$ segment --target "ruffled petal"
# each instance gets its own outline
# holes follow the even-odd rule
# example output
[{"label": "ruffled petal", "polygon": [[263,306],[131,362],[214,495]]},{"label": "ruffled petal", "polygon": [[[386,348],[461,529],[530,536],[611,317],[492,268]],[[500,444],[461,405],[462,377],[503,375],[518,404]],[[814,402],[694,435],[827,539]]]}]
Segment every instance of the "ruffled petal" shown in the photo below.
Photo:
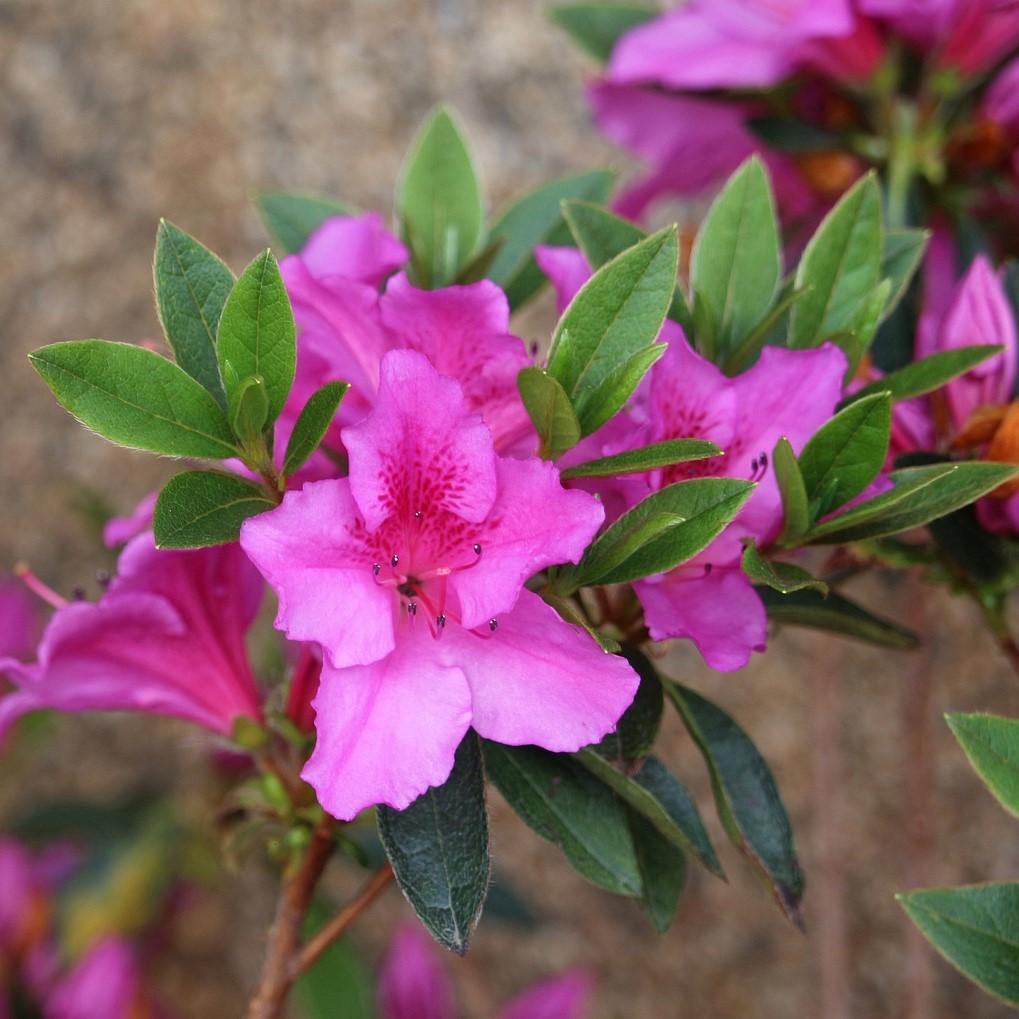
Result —
[{"label": "ruffled petal", "polygon": [[311,274],[318,278],[340,276],[376,287],[387,277],[409,259],[409,253],[405,246],[385,228],[382,215],[378,212],[370,212],[355,216],[338,216],[327,219],[309,237],[299,256]]}]

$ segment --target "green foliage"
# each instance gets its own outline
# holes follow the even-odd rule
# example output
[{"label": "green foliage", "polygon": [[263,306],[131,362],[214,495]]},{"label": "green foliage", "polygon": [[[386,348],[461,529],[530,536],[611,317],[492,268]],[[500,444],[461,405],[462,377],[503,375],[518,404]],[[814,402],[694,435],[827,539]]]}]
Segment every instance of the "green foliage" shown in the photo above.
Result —
[{"label": "green foliage", "polygon": [[274,508],[276,504],[261,487],[235,475],[219,472],[191,471],[177,474],[162,489],[157,500],[154,515],[155,542],[158,548],[197,548],[237,541],[241,525],[245,519]]},{"label": "green foliage", "polygon": [[782,594],[787,594],[806,589],[812,589],[823,595],[827,595],[828,589],[826,584],[816,578],[803,568],[793,563],[765,559],[757,548],[753,539],[744,539],[744,550],[741,561],[743,571],[752,583],[766,586]]},{"label": "green foliage", "polygon": [[645,818],[628,806],[626,811],[642,886],[641,903],[656,930],[661,934],[669,929],[675,915],[685,882],[686,866],[684,853],[665,837]]},{"label": "green foliage", "polygon": [[570,478],[619,476],[643,472],[720,455],[724,452],[712,442],[695,439],[668,440],[579,464],[562,470],[561,477],[565,480]]},{"label": "green foliage", "polygon": [[886,230],[883,240],[883,248],[879,278],[889,280],[891,284],[890,291],[883,314],[885,319],[893,312],[904,296],[923,258],[930,236],[930,230],[906,228]]},{"label": "green foliage", "polygon": [[228,410],[232,429],[244,448],[251,449],[260,442],[267,421],[269,408],[264,380],[259,376],[247,376],[232,391]]},{"label": "green foliage", "polygon": [[617,40],[629,30],[657,16],[659,12],[653,8],[621,4],[589,3],[553,7],[549,13],[550,18],[563,28],[582,49],[601,63],[607,62]]},{"label": "green foliage", "polygon": [[810,517],[808,499],[805,484],[796,456],[787,438],[783,437],[777,442],[772,455],[772,463],[782,502],[784,517],[784,524],[778,540],[780,545],[791,546],[797,544],[810,526]]},{"label": "green foliage", "polygon": [[471,730],[458,748],[452,773],[443,785],[428,790],[401,812],[381,804],[377,809],[378,832],[401,889],[422,923],[442,945],[461,955],[466,951],[472,932],[480,917],[490,879],[489,838],[481,753],[476,735]]},{"label": "green foliage", "polygon": [[290,476],[305,463],[319,445],[334,417],[341,401],[350,387],[347,382],[330,382],[319,388],[308,400],[299,415],[287,445],[282,470],[284,476]]},{"label": "green foliage", "polygon": [[420,131],[406,163],[397,195],[397,209],[403,238],[412,252],[411,264],[416,280],[427,289],[449,285],[471,260],[478,248],[483,236],[484,212],[481,188],[465,138],[449,111],[440,106],[434,110]]},{"label": "green foliage", "polygon": [[[334,1019],[339,1013],[345,1019],[371,1019],[375,1016],[373,979],[370,972],[348,939],[340,939],[330,944],[316,964],[296,982],[295,991],[303,1019]],[[322,903],[314,903],[304,926],[306,939],[312,937],[327,920],[330,912]]]},{"label": "green foliage", "polygon": [[298,253],[304,247],[312,233],[326,220],[335,216],[352,214],[348,206],[328,198],[318,196],[283,192],[263,192],[255,196],[255,204],[269,233],[286,254]]},{"label": "green foliage", "polygon": [[522,401],[541,439],[540,454],[544,459],[555,459],[578,443],[581,437],[580,424],[569,398],[558,381],[536,365],[521,370],[516,380]]},{"label": "green foliage", "polygon": [[951,713],[945,716],[949,726],[975,769],[1002,806],[1015,816],[1019,816],[1019,720],[984,714]]},{"label": "green foliage", "polygon": [[640,683],[633,701],[617,722],[615,730],[604,737],[594,749],[604,757],[612,761],[633,762],[650,753],[657,735],[663,712],[664,702],[660,681],[649,659],[635,647],[628,646],[621,652],[640,677]]},{"label": "green foliage", "polygon": [[215,347],[218,324],[226,299],[234,284],[233,274],[221,260],[192,237],[165,220],[161,220],[158,228],[153,268],[158,313],[165,335],[179,366],[207,389],[222,407],[226,408],[226,399],[219,371]]},{"label": "green foliage", "polygon": [[64,407],[86,426],[116,444],[172,456],[223,459],[237,455],[232,432],[225,413],[207,389],[176,365],[153,351],[127,344],[92,339],[56,343],[40,348],[29,355],[31,363]]}]

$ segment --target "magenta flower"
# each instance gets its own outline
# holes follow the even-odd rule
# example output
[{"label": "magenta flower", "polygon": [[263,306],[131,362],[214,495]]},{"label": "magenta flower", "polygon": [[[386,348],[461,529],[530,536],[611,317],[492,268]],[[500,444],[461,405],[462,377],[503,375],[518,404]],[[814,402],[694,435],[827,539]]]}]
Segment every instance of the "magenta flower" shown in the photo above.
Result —
[{"label": "magenta flower", "polygon": [[30,657],[35,648],[41,626],[41,616],[38,603],[30,594],[24,584],[13,578],[0,579],[0,658],[8,657],[22,659]]},{"label": "magenta flower", "polygon": [[57,609],[43,635],[36,662],[26,665],[11,657],[0,659],[0,669],[15,685],[14,691],[0,699],[0,733],[24,712],[44,708],[73,712],[89,710],[138,711],[183,718],[226,736],[239,716],[262,720],[260,702],[243,641],[257,611],[262,589],[258,576],[236,545],[190,551],[156,551],[150,532],[134,538],[119,556],[118,574],[98,602],[72,601]]},{"label": "magenta flower", "polygon": [[45,1019],[131,1019],[150,1014],[143,992],[141,975],[137,959],[131,946],[119,938],[109,937],[95,945],[75,966],[46,999]]},{"label": "magenta flower", "polygon": [[402,273],[390,279],[383,295],[378,292],[379,283],[408,258],[405,248],[383,229],[379,215],[375,213],[360,217],[334,217],[318,227],[301,253],[285,259],[281,266],[298,327],[298,375],[282,419],[284,428],[289,428],[309,394],[326,381],[341,379],[352,383],[328,442],[338,447],[340,425],[361,420],[375,402],[382,356],[391,349],[412,349],[424,354],[439,371],[461,382],[469,408],[483,416],[499,449],[504,451],[524,442],[533,451],[534,433],[516,387],[516,374],[530,362],[522,341],[509,333],[509,305],[502,291],[490,281],[426,292],[413,287]]},{"label": "magenta flower", "polygon": [[604,518],[600,504],[584,492],[563,490],[555,466],[535,459],[517,460],[496,456],[488,427],[469,408],[459,383],[440,375],[420,353],[395,350],[382,360],[378,401],[370,417],[341,435],[350,457],[350,478],[313,483],[286,495],[280,508],[244,522],[240,543],[280,597],[276,624],[293,639],[320,642],[325,656],[316,700],[318,741],[304,774],[329,812],[346,820],[376,802],[402,809],[426,789],[447,779],[455,750],[470,725],[485,737],[509,744],[536,744],[555,751],[573,751],[609,732],[635,693],[636,677],[622,658],[604,654],[591,637],[564,621],[523,583],[548,565],[578,560]]},{"label": "magenta flower", "polygon": [[[383,961],[379,978],[379,1003],[381,1019],[456,1019],[457,1013],[452,986],[438,959],[433,945],[416,926],[406,925],[397,930]],[[498,1019],[581,1019],[590,991],[590,980],[582,971],[573,970],[538,984],[506,1005],[499,1013]]]}]

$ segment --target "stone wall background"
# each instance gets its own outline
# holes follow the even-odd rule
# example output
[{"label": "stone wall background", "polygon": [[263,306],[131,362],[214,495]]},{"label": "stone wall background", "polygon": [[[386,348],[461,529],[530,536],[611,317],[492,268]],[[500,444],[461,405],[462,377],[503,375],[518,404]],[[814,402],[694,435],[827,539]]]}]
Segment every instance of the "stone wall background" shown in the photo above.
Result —
[{"label": "stone wall background", "polygon": [[[90,336],[132,341],[157,335],[149,271],[156,221],[164,215],[204,240],[238,270],[266,242],[247,196],[260,187],[320,191],[387,211],[401,156],[424,113],[439,98],[453,103],[465,121],[494,206],[549,176],[620,161],[590,130],[580,91],[588,66],[543,18],[541,3],[491,0],[354,0],[232,3],[227,0],[0,0],[0,497],[0,569],[27,559],[40,574],[67,591],[107,562],[81,505],[97,498],[123,512],[170,471],[165,463],[106,445],[70,422],[29,368],[24,353],[51,340]],[[725,705],[753,734],[774,767],[793,816],[809,883],[806,938],[787,925],[732,851],[724,850],[728,887],[691,868],[685,902],[670,934],[657,939],[635,907],[592,890],[497,801],[494,806],[494,849],[498,868],[537,905],[543,924],[530,936],[494,922],[483,924],[468,958],[450,961],[466,1017],[482,1019],[522,986],[565,965],[587,965],[598,981],[592,1019],[688,1016],[995,1019],[1009,1014],[918,945],[891,894],[906,887],[1019,876],[1019,830],[976,781],[939,716],[947,709],[1016,712],[1016,682],[985,638],[973,610],[938,593],[919,598],[916,585],[871,579],[861,589],[867,604],[929,632],[928,648],[911,657],[790,631],[740,676],[713,675],[683,648],[673,653],[672,670]],[[58,721],[39,745],[0,764],[0,825],[28,803],[75,795],[112,799],[143,780],[170,782],[180,811],[206,821],[214,808],[214,790],[199,783],[206,746],[191,730],[156,720],[90,717]],[[159,968],[168,999],[183,1019],[239,1015],[259,961],[261,934],[271,913],[272,880],[252,861],[185,916],[181,948]],[[670,720],[670,757],[696,791],[721,843],[696,755]],[[356,943],[373,960],[406,907],[392,894]],[[552,319],[548,303],[518,326],[527,339],[541,337]],[[928,747],[930,766],[908,766],[918,742]],[[842,770],[824,794],[815,792],[816,775]],[[337,891],[352,888],[354,874],[338,873]]]}]

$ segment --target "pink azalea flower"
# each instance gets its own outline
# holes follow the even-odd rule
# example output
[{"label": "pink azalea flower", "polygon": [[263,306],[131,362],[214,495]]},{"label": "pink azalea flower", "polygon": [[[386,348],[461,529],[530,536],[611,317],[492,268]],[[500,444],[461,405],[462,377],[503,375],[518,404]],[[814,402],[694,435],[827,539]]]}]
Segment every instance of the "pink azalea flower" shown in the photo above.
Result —
[{"label": "pink azalea flower", "polygon": [[75,966],[48,997],[45,1006],[45,1019],[131,1019],[152,1014],[146,1006],[138,962],[130,945],[118,938],[109,937],[94,946]]},{"label": "pink azalea flower", "polygon": [[7,657],[22,659],[30,657],[35,647],[41,626],[41,616],[38,604],[30,595],[22,582],[12,578],[0,579],[0,658]]},{"label": "pink azalea flower", "polygon": [[1019,56],[1011,61],[1000,71],[991,84],[983,99],[982,108],[984,115],[1004,128],[1014,143],[1019,141]]},{"label": "pink azalea flower", "polygon": [[[425,292],[412,286],[402,273],[391,278],[380,296],[378,284],[408,258],[405,248],[383,229],[378,213],[360,217],[334,217],[318,228],[300,254],[285,258],[281,266],[298,326],[298,365],[295,386],[282,417],[284,427],[296,417],[310,393],[327,380],[342,379],[352,383],[328,442],[339,447],[339,426],[360,420],[371,408],[376,398],[381,360],[389,349],[414,349],[427,356],[439,370],[461,382],[469,407],[484,417],[501,451],[533,438],[533,430],[516,388],[516,376],[529,362],[523,342],[509,333],[509,305],[501,290],[489,281]],[[381,251],[384,258],[367,257]]]},{"label": "pink azalea flower", "polygon": [[[433,945],[416,926],[407,925],[400,928],[394,937],[382,964],[379,980],[379,1002],[381,1019],[458,1019],[452,986],[438,959]],[[509,1003],[500,1011],[498,1019],[581,1019],[590,991],[590,980],[583,971],[573,970],[538,984]]]},{"label": "pink azalea flower", "polygon": [[604,654],[589,636],[563,621],[540,597],[522,588],[525,580],[551,564],[578,560],[603,520],[603,508],[587,493],[562,489],[555,466],[535,459],[517,460],[496,456],[489,428],[469,407],[459,383],[441,375],[416,351],[393,351],[382,360],[378,400],[371,416],[341,434],[350,459],[350,478],[313,483],[286,495],[280,508],[244,522],[240,544],[280,597],[276,624],[293,639],[319,642],[325,654],[316,701],[318,741],[304,773],[331,814],[347,820],[367,806],[383,802],[400,809],[449,775],[456,748],[470,726],[493,740],[571,752],[609,732],[635,693],[636,677],[622,658]]},{"label": "pink azalea flower", "polygon": [[117,575],[98,602],[72,601],[57,609],[43,635],[36,662],[26,665],[13,658],[0,658],[0,669],[15,685],[14,691],[0,699],[0,733],[24,712],[44,708],[73,712],[88,710],[139,711],[183,718],[226,736],[239,716],[262,720],[259,697],[244,647],[244,637],[254,618],[263,591],[257,574],[236,545],[189,551],[156,551],[150,532],[134,538],[121,553]]}]

